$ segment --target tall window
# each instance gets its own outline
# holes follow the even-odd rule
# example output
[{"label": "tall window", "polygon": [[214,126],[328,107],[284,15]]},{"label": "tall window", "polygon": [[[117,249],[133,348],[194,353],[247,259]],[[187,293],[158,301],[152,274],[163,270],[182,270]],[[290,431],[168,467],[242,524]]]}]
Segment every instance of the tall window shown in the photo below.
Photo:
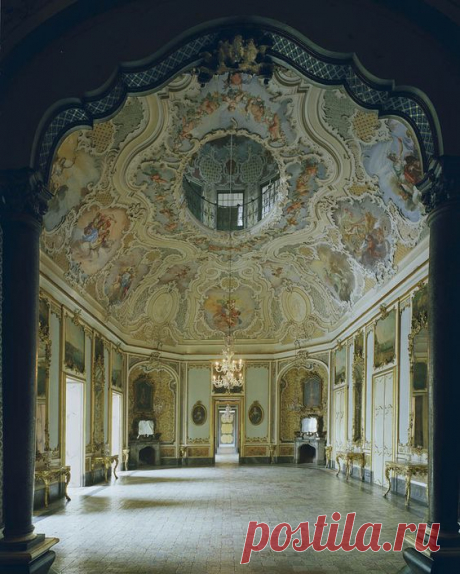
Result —
[{"label": "tall window", "polygon": [[274,205],[276,196],[276,192],[278,187],[278,180],[275,181],[261,187],[261,219],[265,217],[272,209]]},{"label": "tall window", "polygon": [[217,195],[217,230],[236,230],[244,228],[244,192],[231,193],[219,192]]}]

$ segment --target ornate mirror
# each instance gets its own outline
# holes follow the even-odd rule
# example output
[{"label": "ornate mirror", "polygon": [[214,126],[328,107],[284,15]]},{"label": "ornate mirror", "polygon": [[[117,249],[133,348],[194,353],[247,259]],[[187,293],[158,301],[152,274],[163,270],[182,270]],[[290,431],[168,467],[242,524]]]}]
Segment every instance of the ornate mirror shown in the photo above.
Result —
[{"label": "ornate mirror", "polygon": [[353,379],[353,412],[352,439],[355,444],[361,442],[363,438],[363,404],[363,385],[365,369],[364,354],[364,336],[362,331],[356,335],[354,342],[353,365],[352,375]]},{"label": "ornate mirror", "polygon": [[412,320],[411,333],[409,339],[409,352],[411,368],[411,444],[413,448],[426,450],[428,446],[428,335],[427,302],[428,290],[426,284],[414,294],[412,301]]}]

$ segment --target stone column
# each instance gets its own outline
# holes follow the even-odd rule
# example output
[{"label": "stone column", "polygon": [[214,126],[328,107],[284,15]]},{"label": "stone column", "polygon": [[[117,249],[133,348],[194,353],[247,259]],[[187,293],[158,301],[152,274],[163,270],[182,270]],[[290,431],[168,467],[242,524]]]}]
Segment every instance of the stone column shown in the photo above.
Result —
[{"label": "stone column", "polygon": [[2,327],[3,337],[2,359],[3,365],[3,432],[4,448],[3,499],[4,503],[3,516],[4,527],[3,538],[0,542],[0,572],[5,573],[47,573],[56,555],[49,549],[59,540],[34,533],[32,522],[35,456],[36,381],[37,357],[39,270],[39,241],[43,217],[50,194],[44,186],[38,173],[27,169],[0,172],[0,221],[3,243],[3,275]]},{"label": "stone column", "polygon": [[429,293],[428,321],[429,327],[429,494],[429,523],[440,523],[439,552],[432,552],[430,558],[411,549],[403,555],[413,572],[460,573],[460,540],[458,518],[459,486],[460,482],[460,442],[459,438],[460,396],[460,370],[459,355],[460,333],[460,157],[443,157],[432,165],[425,183],[419,187],[428,215],[428,223],[430,228]]}]

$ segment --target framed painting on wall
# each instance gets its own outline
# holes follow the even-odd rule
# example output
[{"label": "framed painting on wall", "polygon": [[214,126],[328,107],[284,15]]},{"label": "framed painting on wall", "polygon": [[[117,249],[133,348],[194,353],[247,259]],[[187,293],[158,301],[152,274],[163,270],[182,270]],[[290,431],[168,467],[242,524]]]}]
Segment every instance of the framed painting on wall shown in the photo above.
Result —
[{"label": "framed painting on wall", "polygon": [[48,391],[48,385],[51,357],[51,341],[49,335],[49,305],[47,301],[40,297],[39,302],[39,336],[38,343],[37,366],[37,399],[45,399]]},{"label": "framed painting on wall", "polygon": [[416,324],[421,325],[427,325],[428,305],[428,285],[424,284],[419,290],[414,293],[412,301],[412,325]]},{"label": "framed painting on wall", "polygon": [[153,383],[144,376],[140,376],[134,383],[134,407],[135,411],[140,412],[149,412],[153,411]]},{"label": "framed painting on wall", "polygon": [[356,335],[354,339],[354,356],[361,357],[363,357],[364,351],[364,335],[363,331],[359,331]]},{"label": "framed painting on wall", "polygon": [[40,296],[39,301],[39,330],[40,336],[49,336],[49,305],[46,299],[41,298]]},{"label": "framed painting on wall", "polygon": [[303,406],[310,408],[316,408],[321,406],[322,392],[322,382],[321,377],[317,374],[312,374],[304,381],[303,386]]},{"label": "framed painting on wall", "polygon": [[41,361],[40,356],[40,352],[39,355],[37,370],[37,399],[45,399],[47,395],[48,378],[49,374],[49,368]]},{"label": "framed painting on wall", "polygon": [[64,360],[65,368],[72,373],[83,376],[85,373],[85,333],[83,327],[74,323],[74,322],[70,317],[66,317],[65,328],[65,356]]},{"label": "framed painting on wall", "polygon": [[248,417],[251,423],[251,424],[256,426],[261,424],[263,420],[264,416],[264,412],[260,404],[256,401],[254,402],[253,402],[249,409],[248,413]]},{"label": "framed painting on wall", "polygon": [[100,362],[102,365],[104,362],[104,343],[102,339],[98,336],[95,337],[94,350],[94,358],[95,362]]},{"label": "framed painting on wall", "polygon": [[114,350],[112,356],[112,386],[117,388],[122,389],[123,385],[123,355],[120,353]]},{"label": "framed painting on wall", "polygon": [[47,430],[46,415],[46,403],[41,402],[36,405],[36,451],[39,453],[43,453],[47,445],[46,434]]},{"label": "framed painting on wall", "polygon": [[347,356],[346,347],[342,347],[335,351],[335,372],[334,381],[336,385],[344,383],[346,380],[346,360]]},{"label": "framed painting on wall", "polygon": [[195,425],[199,426],[204,425],[207,419],[207,412],[206,407],[200,402],[202,401],[199,401],[193,406],[192,411],[192,420]]},{"label": "framed painting on wall", "polygon": [[383,318],[377,320],[374,332],[374,368],[379,368],[394,362],[396,355],[396,310],[394,309]]}]

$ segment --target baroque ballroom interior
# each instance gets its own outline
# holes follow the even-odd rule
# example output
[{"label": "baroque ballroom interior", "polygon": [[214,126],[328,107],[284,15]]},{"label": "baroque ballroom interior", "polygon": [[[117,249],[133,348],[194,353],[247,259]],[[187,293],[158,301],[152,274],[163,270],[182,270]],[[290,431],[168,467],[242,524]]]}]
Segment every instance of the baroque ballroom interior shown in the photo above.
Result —
[{"label": "baroque ballroom interior", "polygon": [[[0,572],[233,572],[241,570],[264,572],[460,572],[458,415],[460,404],[458,372],[460,183],[458,102],[460,97],[458,3],[419,1],[404,3],[357,1],[310,3],[288,1],[272,6],[256,0],[249,7],[238,1],[230,6],[182,2],[51,2],[5,3],[2,44],[0,174],[2,357],[0,469],[1,509]],[[262,550],[245,566],[239,564],[249,520],[297,524],[332,512],[356,512],[360,523],[379,521],[390,538],[400,522],[440,523],[438,552],[416,550],[413,536],[406,536],[404,552],[324,553]],[[219,386],[223,348],[242,361],[228,390]]]}]

